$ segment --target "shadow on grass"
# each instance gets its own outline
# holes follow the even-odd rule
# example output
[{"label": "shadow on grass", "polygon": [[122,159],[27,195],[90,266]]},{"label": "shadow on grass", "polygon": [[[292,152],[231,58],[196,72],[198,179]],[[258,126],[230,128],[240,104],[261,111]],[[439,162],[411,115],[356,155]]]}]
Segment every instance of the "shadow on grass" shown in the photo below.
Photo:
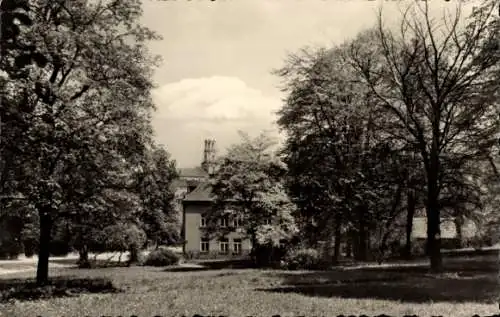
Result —
[{"label": "shadow on grass", "polygon": [[341,270],[305,272],[290,272],[272,273],[275,277],[277,273],[283,280],[281,287],[257,290],[269,292],[294,293],[318,297],[334,297],[364,299],[377,299],[419,303],[431,301],[438,302],[475,302],[492,303],[497,301],[499,288],[497,276],[498,272],[497,256],[492,255],[474,258],[446,259],[444,272],[440,274],[430,274],[427,267],[400,267],[363,268],[346,271]]},{"label": "shadow on grass", "polygon": [[254,263],[249,259],[230,259],[226,260],[214,260],[212,261],[208,260],[195,263],[201,266],[200,267],[196,266],[178,266],[166,268],[165,271],[172,272],[177,272],[200,271],[216,270],[233,269],[251,269],[255,268]]},{"label": "shadow on grass", "polygon": [[114,286],[111,280],[101,278],[91,279],[87,279],[68,277],[53,278],[46,286],[37,286],[35,279],[4,279],[0,280],[0,303],[15,299],[20,301],[52,298],[57,297],[67,297],[85,293],[117,293],[122,291]]},{"label": "shadow on grass", "polygon": [[[129,266],[127,262],[125,261],[117,262],[119,261],[111,261],[98,259],[96,260],[89,260],[91,267],[85,267],[85,269],[93,269],[106,268],[123,267],[127,267]],[[79,269],[78,268],[78,260],[74,259],[56,259],[52,260],[51,258],[50,262],[53,263],[67,265],[75,265],[70,267],[69,268]]]}]

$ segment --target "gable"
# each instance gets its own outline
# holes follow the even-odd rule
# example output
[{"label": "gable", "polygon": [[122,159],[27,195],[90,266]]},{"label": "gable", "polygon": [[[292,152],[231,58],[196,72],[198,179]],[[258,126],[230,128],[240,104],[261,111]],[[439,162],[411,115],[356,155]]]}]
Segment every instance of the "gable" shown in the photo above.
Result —
[{"label": "gable", "polygon": [[213,200],[210,183],[208,181],[204,181],[204,182],[199,183],[197,187],[192,191],[184,197],[184,202],[209,202]]}]

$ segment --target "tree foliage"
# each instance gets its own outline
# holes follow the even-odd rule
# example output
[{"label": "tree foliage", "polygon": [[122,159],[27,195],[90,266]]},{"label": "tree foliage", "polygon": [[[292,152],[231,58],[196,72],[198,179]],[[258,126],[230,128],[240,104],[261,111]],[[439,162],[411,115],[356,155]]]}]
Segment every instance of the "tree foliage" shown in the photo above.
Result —
[{"label": "tree foliage", "polygon": [[235,230],[234,221],[240,223],[237,229],[245,237],[250,238],[254,250],[259,245],[265,245],[278,246],[281,240],[290,240],[297,231],[293,216],[295,205],[288,197],[282,182],[283,171],[284,166],[272,149],[276,142],[264,132],[254,138],[244,133],[240,133],[242,139],[241,143],[233,145],[228,149],[227,154],[221,157],[211,182],[214,199],[213,206],[207,216],[210,232],[225,235],[227,231],[220,231],[219,222],[221,218],[226,217],[231,225],[228,230]]},{"label": "tree foliage", "polygon": [[482,207],[480,196],[484,194],[476,163],[491,160],[498,137],[498,71],[498,19],[492,18],[493,3],[486,3],[464,21],[457,10],[457,15],[443,18],[447,25],[438,25],[430,18],[427,5],[414,5],[403,15],[400,33],[384,28],[382,16],[377,27],[360,33],[356,38],[333,48],[307,49],[289,57],[284,67],[275,72],[284,80],[285,103],[279,113],[278,125],[288,134],[283,153],[288,169],[287,186],[299,205],[299,223],[303,231],[320,232],[316,240],[335,240],[335,257],[339,252],[341,239],[351,240],[359,259],[366,259],[365,252],[374,241],[382,252],[397,228],[403,222],[406,208],[407,244],[410,239],[413,217],[417,208],[425,206],[428,222],[428,241],[432,268],[440,270],[440,223],[442,215],[458,218],[473,218]]},{"label": "tree foliage", "polygon": [[[142,13],[140,1],[132,0],[104,1],[95,2],[30,0],[25,11],[30,21],[29,28],[20,27],[16,37],[16,47],[12,46],[2,58],[4,102],[9,106],[2,108],[2,154],[16,155],[16,160],[2,161],[2,196],[28,201],[36,211],[39,225],[39,259],[37,277],[38,283],[45,283],[48,278],[49,247],[53,230],[59,221],[67,221],[75,237],[75,246],[83,249],[96,230],[122,222],[141,226],[140,217],[147,207],[138,187],[136,170],[146,161],[152,141],[151,113],[154,109],[150,92],[153,87],[150,75],[158,59],[148,54],[146,43],[159,38],[154,32],[141,25],[140,20]],[[47,63],[15,63],[23,55],[26,45],[45,58]]]}]

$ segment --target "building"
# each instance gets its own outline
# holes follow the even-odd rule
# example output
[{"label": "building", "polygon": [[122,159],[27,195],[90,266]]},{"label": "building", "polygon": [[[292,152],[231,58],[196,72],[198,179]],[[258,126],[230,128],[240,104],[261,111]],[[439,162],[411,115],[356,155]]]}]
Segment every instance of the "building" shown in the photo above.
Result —
[{"label": "building", "polygon": [[[238,224],[229,219],[219,219],[220,233],[229,232],[222,238],[210,238],[205,230],[207,224],[204,215],[211,207],[212,201],[209,178],[213,171],[215,155],[215,140],[205,140],[203,160],[199,167],[180,169],[175,191],[176,195],[180,221],[182,223],[181,236],[184,242],[183,247],[183,253],[189,258],[223,258],[248,254],[252,247],[249,239],[245,239],[244,235],[238,231]],[[414,219],[412,236],[412,240],[421,240],[426,238],[426,221],[425,214],[421,211],[417,211]],[[441,227],[443,241],[457,238],[457,231],[452,219],[443,219]],[[463,228],[462,234],[463,238],[470,238],[476,231],[472,223],[468,220]],[[404,230],[401,236],[404,244]]]},{"label": "building", "polygon": [[[440,227],[441,233],[441,239],[446,240],[457,239],[461,236],[462,239],[469,239],[475,237],[477,234],[478,229],[475,223],[471,220],[465,220],[460,229],[460,235],[456,224],[453,218],[442,218]],[[424,211],[415,216],[413,222],[412,239],[427,239],[427,219],[425,216]]]},{"label": "building", "polygon": [[240,232],[240,223],[236,220],[228,218],[221,218],[218,224],[220,227],[220,234],[209,236],[206,230],[207,224],[207,219],[203,216],[210,209],[213,198],[211,196],[211,188],[209,182],[204,181],[194,190],[187,195],[183,201],[183,213],[184,253],[187,257],[202,258],[216,258],[239,257],[246,255],[250,252],[251,248],[250,240],[245,238],[243,232]]},{"label": "building", "polygon": [[175,207],[177,212],[179,225],[181,223],[180,230],[182,236],[183,218],[183,201],[187,194],[191,192],[203,181],[209,180],[209,168],[214,164],[210,164],[215,159],[215,140],[205,140],[204,145],[204,153],[201,165],[197,167],[183,168],[178,169],[179,178],[174,180],[171,185],[171,188],[174,193]]},{"label": "building", "polygon": [[[181,236],[184,240],[183,251],[187,257],[202,258],[213,258],[241,256],[249,252],[251,248],[249,240],[244,238],[237,230],[230,232],[220,239],[216,238],[208,239],[206,229],[206,220],[203,215],[208,211],[211,206],[212,200],[209,179],[214,170],[215,152],[215,140],[205,140],[203,154],[203,159],[199,167],[179,169],[179,177],[173,186],[176,198],[176,203],[182,225],[181,232]],[[239,222],[228,223],[228,219],[222,219],[220,223],[221,229],[226,231]]]}]

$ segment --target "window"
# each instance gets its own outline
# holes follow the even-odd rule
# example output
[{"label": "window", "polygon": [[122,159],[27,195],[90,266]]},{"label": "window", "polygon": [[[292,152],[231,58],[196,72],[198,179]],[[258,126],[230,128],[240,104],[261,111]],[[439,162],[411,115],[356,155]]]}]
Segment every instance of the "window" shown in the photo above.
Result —
[{"label": "window", "polygon": [[200,251],[203,253],[209,252],[209,239],[205,238],[202,238],[200,244]]},{"label": "window", "polygon": [[228,220],[227,216],[220,218],[220,225],[223,229],[224,228],[228,226]]},{"label": "window", "polygon": [[200,223],[200,227],[206,227],[207,225],[207,220],[205,215],[201,215]]},{"label": "window", "polygon": [[239,217],[237,217],[233,219],[234,227],[237,228],[242,226],[242,219]]},{"label": "window", "polygon": [[222,239],[219,241],[220,253],[225,254],[227,254],[229,251],[229,244],[228,239]]},{"label": "window", "polygon": [[233,254],[241,254],[242,250],[242,243],[241,239],[234,239],[233,242]]},{"label": "window", "polygon": [[266,217],[264,220],[264,224],[267,225],[271,225],[272,222],[270,217]]}]

